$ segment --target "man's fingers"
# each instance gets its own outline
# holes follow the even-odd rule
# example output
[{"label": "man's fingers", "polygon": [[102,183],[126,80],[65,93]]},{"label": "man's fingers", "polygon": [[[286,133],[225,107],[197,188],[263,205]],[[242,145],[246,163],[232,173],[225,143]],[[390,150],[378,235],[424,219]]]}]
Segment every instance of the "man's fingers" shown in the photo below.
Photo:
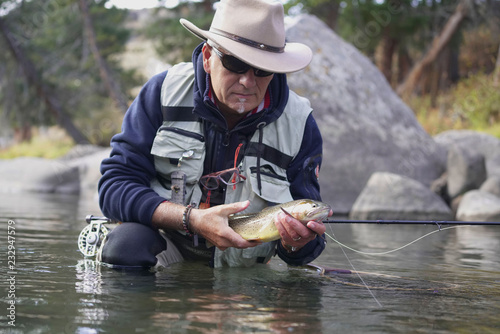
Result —
[{"label": "man's fingers", "polygon": [[219,208],[222,215],[226,216],[240,212],[246,209],[250,205],[250,201],[247,200],[242,202],[237,202],[216,207],[217,208]]},{"label": "man's fingers", "polygon": [[319,235],[323,235],[326,231],[326,226],[321,222],[312,221],[308,222],[306,226],[311,230],[317,234]]},{"label": "man's fingers", "polygon": [[297,247],[302,247],[309,242],[315,239],[317,235],[322,235],[326,230],[323,223],[319,222],[311,221],[304,225],[299,221],[283,213],[278,213],[276,221],[276,225],[280,233],[281,239],[285,244]]}]

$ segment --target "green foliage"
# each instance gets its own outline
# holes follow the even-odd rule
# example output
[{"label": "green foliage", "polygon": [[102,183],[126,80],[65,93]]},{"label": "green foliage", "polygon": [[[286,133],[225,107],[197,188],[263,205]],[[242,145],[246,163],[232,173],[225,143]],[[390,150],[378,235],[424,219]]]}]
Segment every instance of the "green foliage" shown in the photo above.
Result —
[{"label": "green foliage", "polygon": [[286,12],[290,15],[294,12],[300,11],[309,13],[316,16],[326,23],[330,28],[334,29],[338,15],[341,2],[338,0],[308,0],[304,1],[300,0],[290,0],[285,2],[284,7]]},{"label": "green foliage", "polygon": [[352,43],[359,49],[368,54],[372,54],[383,36],[393,39],[407,48],[412,48],[421,51],[428,47],[429,42],[444,24],[450,13],[454,10],[456,5],[456,1],[444,0],[439,2],[433,1],[416,1],[410,0],[388,1],[352,1],[346,2],[339,20],[339,34],[344,38]]},{"label": "green foliage", "polygon": [[495,87],[493,81],[493,76],[480,73],[462,80],[458,84],[447,91],[440,94],[437,107],[433,108],[430,101],[431,99],[429,95],[419,96],[414,96],[408,103],[416,113],[417,118],[427,132],[433,135],[446,130],[453,129],[471,129],[488,133],[500,138],[500,91],[499,87]]},{"label": "green foliage", "polygon": [[492,77],[484,74],[477,74],[460,81],[451,91],[451,95],[454,101],[452,105],[453,113],[467,121],[473,128],[478,129],[489,127],[500,122],[500,88],[494,86]]},{"label": "green foliage", "polygon": [[[3,18],[11,31],[19,46],[36,68],[37,73],[43,83],[58,100],[63,109],[75,120],[87,118],[94,113],[106,109],[113,111],[114,107],[109,101],[109,94],[100,77],[98,67],[91,53],[83,31],[82,15],[75,0],[38,0],[36,1],[23,1]],[[36,92],[27,82],[20,67],[9,52],[1,52],[0,57],[0,111],[13,128],[29,126],[48,125],[56,124],[54,115],[50,114]],[[124,90],[128,91],[139,83],[139,79],[133,71],[123,71],[115,57],[125,50],[125,44],[131,32],[123,26],[127,18],[127,11],[114,8],[108,9],[104,7],[105,1],[89,1],[89,8],[101,53],[115,77],[121,83]],[[0,47],[5,50],[5,41],[0,36]],[[115,130],[119,130],[118,123]]]},{"label": "green foliage", "polygon": [[191,55],[196,46],[200,44],[201,40],[185,29],[179,22],[179,18],[185,18],[202,29],[209,29],[214,13],[212,5],[213,1],[207,1],[201,2],[181,1],[178,6],[172,9],[158,8],[155,13],[153,22],[144,28],[143,32],[147,37],[155,42],[157,54],[166,62],[172,64],[184,61],[191,61]]},{"label": "green foliage", "polygon": [[468,76],[472,74],[481,72],[490,73],[494,71],[500,43],[500,25],[498,21],[495,25],[493,21],[480,24],[472,27],[464,31],[461,45],[459,58],[461,75]]},{"label": "green foliage", "polygon": [[[315,15],[334,28],[339,35],[369,56],[373,55],[382,38],[390,38],[396,41],[401,48],[407,49],[411,52],[421,52],[429,46],[429,42],[442,27],[446,20],[456,7],[457,2],[453,0],[430,1],[400,0],[381,1],[369,0],[346,1],[336,0],[290,0],[285,5],[286,10],[295,12],[298,10]],[[331,13],[339,11],[335,16]],[[331,19],[337,20],[332,24]]]}]

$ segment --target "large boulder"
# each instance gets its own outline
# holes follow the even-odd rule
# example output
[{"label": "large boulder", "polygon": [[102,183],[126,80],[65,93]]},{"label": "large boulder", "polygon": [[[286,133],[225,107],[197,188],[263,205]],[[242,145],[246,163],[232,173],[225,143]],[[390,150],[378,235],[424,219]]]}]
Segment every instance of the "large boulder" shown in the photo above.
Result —
[{"label": "large boulder", "polygon": [[452,213],[450,209],[442,199],[428,188],[419,182],[411,179],[407,177],[385,172],[376,172],[370,178],[367,184],[354,204],[349,217],[356,220],[376,220],[380,219],[389,220],[393,219],[404,220],[447,220],[452,219]]},{"label": "large boulder", "polygon": [[485,162],[485,158],[482,154],[471,148],[453,146],[449,148],[447,163],[447,184],[448,196],[452,199],[467,192],[467,191],[477,189],[483,184],[487,177]]},{"label": "large boulder", "polygon": [[488,177],[494,175],[500,175],[500,139],[490,135],[470,130],[451,130],[440,133],[434,137],[435,141],[446,150],[449,150],[453,148],[457,148],[468,151],[472,151],[482,155],[485,159],[486,169]]},{"label": "large boulder", "polygon": [[445,151],[425,132],[416,119],[412,111],[395,93],[382,74],[371,61],[353,46],[343,40],[315,16],[303,15],[296,18],[287,28],[287,40],[292,41],[299,41],[308,45],[313,51],[314,55],[311,63],[305,70],[288,75],[290,88],[299,94],[309,98],[314,109],[314,115],[323,134],[324,146],[324,160],[321,171],[320,181],[323,200],[331,204],[335,212],[347,214],[373,172],[384,171],[407,176],[428,186],[443,173],[446,159]]},{"label": "large boulder", "polygon": [[487,167],[488,175],[491,176],[496,176],[500,177],[500,151],[488,157],[488,163]]},{"label": "large boulder", "polygon": [[457,213],[457,219],[464,221],[500,221],[500,198],[490,193],[478,190],[473,190],[466,193],[460,203]]},{"label": "large boulder", "polygon": [[486,192],[488,192],[499,197],[500,197],[500,176],[494,175],[492,175],[483,183],[479,189],[480,190]]}]

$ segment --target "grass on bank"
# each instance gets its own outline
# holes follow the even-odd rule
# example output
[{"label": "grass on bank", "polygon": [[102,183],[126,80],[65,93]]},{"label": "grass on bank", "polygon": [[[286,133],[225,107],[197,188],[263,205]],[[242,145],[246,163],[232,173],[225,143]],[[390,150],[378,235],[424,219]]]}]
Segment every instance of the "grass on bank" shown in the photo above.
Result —
[{"label": "grass on bank", "polygon": [[19,157],[37,157],[51,159],[59,158],[67,153],[74,146],[74,142],[70,137],[66,135],[64,131],[56,127],[52,127],[45,131],[40,131],[34,130],[34,131],[31,141],[22,142],[12,145],[4,149],[0,149],[0,159],[11,159]]},{"label": "grass on bank", "polygon": [[468,129],[483,132],[494,136],[500,139],[500,84],[495,86],[493,75],[477,74],[459,82],[453,87],[437,96],[433,105],[430,96],[415,96],[406,102],[414,111],[418,121],[431,136],[447,130],[455,130]]}]

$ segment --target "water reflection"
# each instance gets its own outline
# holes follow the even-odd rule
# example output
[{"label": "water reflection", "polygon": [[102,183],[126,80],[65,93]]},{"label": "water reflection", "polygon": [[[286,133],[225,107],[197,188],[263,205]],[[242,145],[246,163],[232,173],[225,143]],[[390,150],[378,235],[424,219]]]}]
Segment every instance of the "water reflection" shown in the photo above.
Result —
[{"label": "water reflection", "polygon": [[[143,326],[168,329],[173,331],[184,330],[194,330],[200,333],[221,333],[245,331],[267,331],[275,333],[286,333],[300,329],[315,331],[321,331],[321,321],[312,310],[321,310],[321,291],[316,272],[309,272],[305,270],[291,270],[280,265],[271,268],[265,266],[237,271],[230,269],[214,270],[203,264],[197,263],[182,263],[163,270],[155,271],[122,271],[100,266],[90,260],[79,260],[76,269],[76,279],[75,290],[80,294],[78,310],[79,314],[73,321],[83,326],[91,324],[104,330],[118,324],[124,326],[124,313],[134,314],[134,327],[140,329],[141,323],[137,318],[142,314]],[[120,304],[110,308],[110,296],[119,296]],[[98,307],[105,304],[109,307]]]},{"label": "water reflection", "polygon": [[[323,266],[359,270],[364,283],[357,276],[331,273],[322,276],[315,270],[289,268],[276,258],[270,266],[245,269],[212,269],[200,263],[183,263],[158,271],[120,271],[96,265],[93,261],[83,259],[77,248],[77,240],[87,214],[100,215],[95,199],[82,199],[77,196],[32,194],[0,194],[0,254],[6,254],[7,219],[16,220],[17,289],[16,294],[17,328],[6,328],[5,314],[0,311],[0,332],[25,333],[88,333],[117,332],[206,333],[258,332],[270,333],[309,332],[352,332],[375,333],[426,332],[452,333],[459,332],[493,332],[500,327],[500,258],[500,228],[474,226],[438,232],[402,250],[383,256],[366,256],[346,250],[345,256],[339,246],[330,241],[322,256],[315,262]],[[379,252],[397,248],[433,230],[434,226],[342,226],[328,226],[338,239],[351,247],[367,252]],[[7,271],[4,256],[0,261],[0,300],[6,303]]]}]

